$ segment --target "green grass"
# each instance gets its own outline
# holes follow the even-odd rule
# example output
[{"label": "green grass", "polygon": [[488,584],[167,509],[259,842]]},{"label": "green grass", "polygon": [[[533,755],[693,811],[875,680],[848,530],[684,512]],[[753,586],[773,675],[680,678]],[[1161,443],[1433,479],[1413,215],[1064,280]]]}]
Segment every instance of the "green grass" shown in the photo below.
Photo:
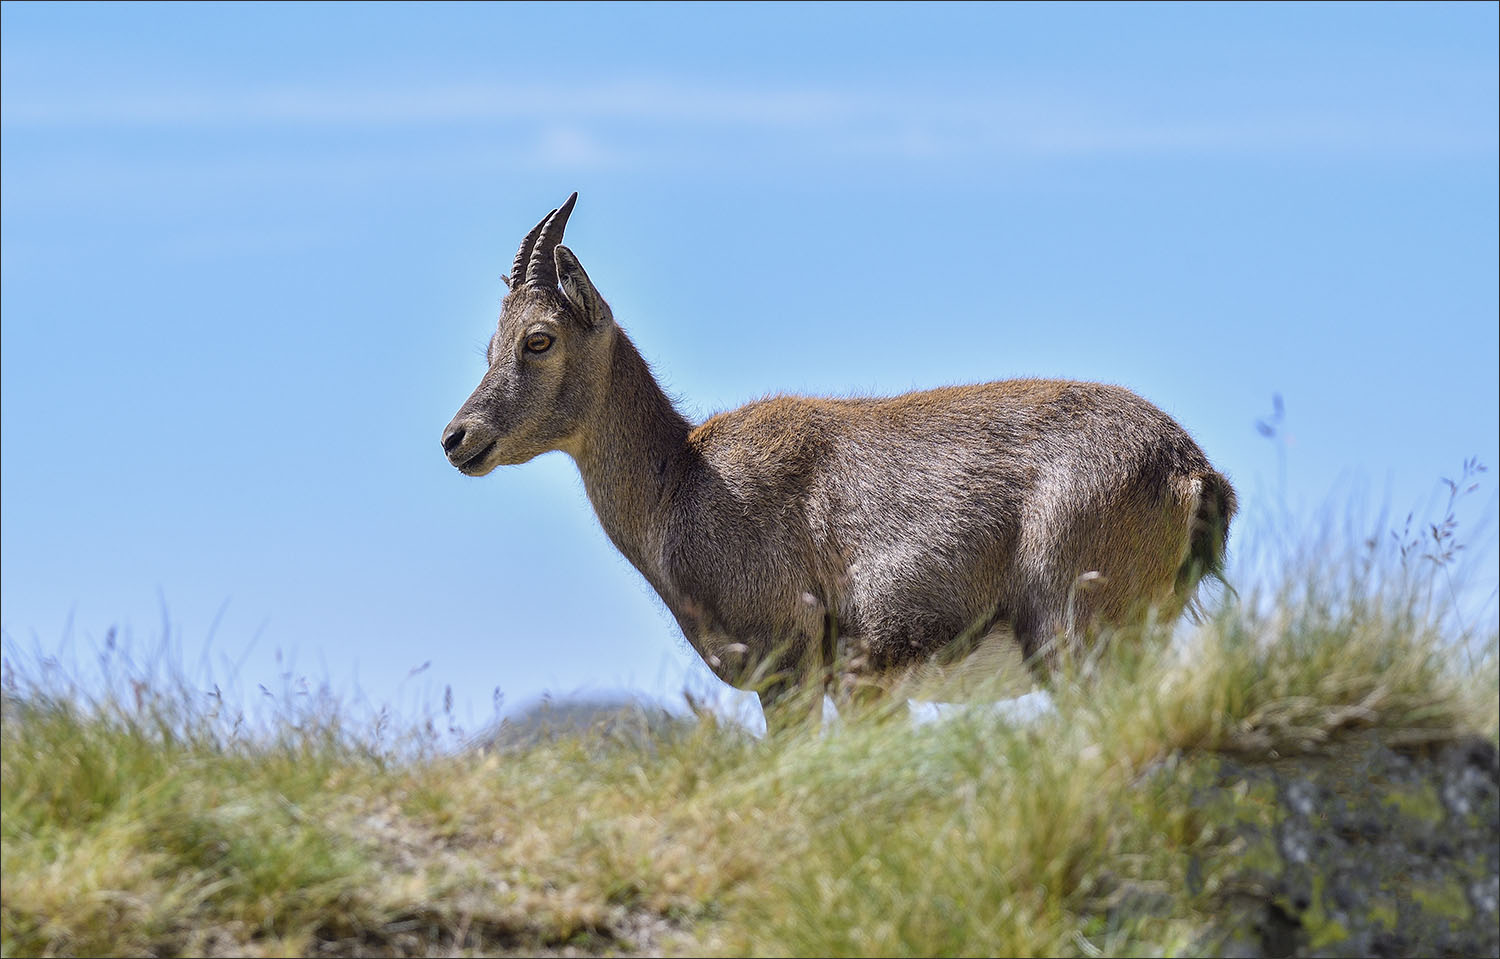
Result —
[{"label": "green grass", "polygon": [[292,717],[256,734],[229,728],[192,692],[137,685],[128,696],[91,697],[9,667],[3,689],[3,955],[162,955],[602,953],[856,955],[1153,955],[1193,953],[1213,920],[1217,895],[1250,854],[1225,825],[1267,815],[1267,798],[1253,789],[1205,791],[1220,756],[1250,760],[1307,753],[1361,730],[1400,742],[1445,741],[1468,732],[1497,737],[1496,631],[1460,642],[1428,590],[1351,561],[1267,596],[1232,604],[1185,637],[1119,637],[1107,652],[1053,683],[1054,710],[1021,725],[979,712],[926,726],[872,719],[756,739],[707,715],[681,735],[652,742],[579,736],[506,753],[451,752],[347,728],[332,708]]}]

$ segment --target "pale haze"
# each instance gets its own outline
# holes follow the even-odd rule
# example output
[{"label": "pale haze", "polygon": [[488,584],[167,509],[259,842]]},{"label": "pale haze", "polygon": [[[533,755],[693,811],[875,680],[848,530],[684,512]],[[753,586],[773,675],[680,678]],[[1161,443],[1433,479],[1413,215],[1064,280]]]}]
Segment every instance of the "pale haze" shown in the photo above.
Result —
[{"label": "pale haze", "polygon": [[[470,726],[541,694],[633,690],[659,699],[716,686],[660,602],[599,529],[570,459],[558,452],[472,480],[444,460],[440,432],[479,380],[511,258],[527,229],[576,189],[567,241],[665,386],[695,420],[774,392],[863,396],[1036,374],[1125,384],[1177,418],[1239,490],[1243,512],[1231,537],[1232,572],[1284,516],[1370,518],[1434,505],[1467,456],[1497,465],[1497,162],[1496,4],[1100,5],[103,5],[3,4],[0,266],[3,270],[0,615],[5,656],[33,649],[88,660],[112,626],[147,651],[168,634],[184,664],[248,692],[290,670],[362,702],[417,710],[447,689]],[[1460,517],[1475,524],[1482,594],[1494,579],[1494,469]],[[1260,435],[1276,394],[1285,402],[1276,437]]]}]

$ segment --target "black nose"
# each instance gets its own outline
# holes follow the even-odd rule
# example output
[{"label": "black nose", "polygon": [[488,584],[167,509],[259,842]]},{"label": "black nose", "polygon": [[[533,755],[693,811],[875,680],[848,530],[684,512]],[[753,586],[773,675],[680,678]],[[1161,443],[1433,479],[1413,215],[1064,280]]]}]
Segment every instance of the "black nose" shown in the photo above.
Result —
[{"label": "black nose", "polygon": [[462,444],[465,437],[465,430],[463,426],[459,425],[449,427],[442,439],[442,445],[446,453],[450,454]]}]

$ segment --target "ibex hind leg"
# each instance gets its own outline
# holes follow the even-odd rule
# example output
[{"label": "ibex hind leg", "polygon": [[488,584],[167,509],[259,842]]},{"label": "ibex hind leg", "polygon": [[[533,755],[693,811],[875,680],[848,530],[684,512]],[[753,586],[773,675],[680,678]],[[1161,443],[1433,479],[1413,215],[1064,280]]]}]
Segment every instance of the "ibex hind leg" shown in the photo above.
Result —
[{"label": "ibex hind leg", "polygon": [[[1196,613],[1196,590],[1204,575],[1222,579],[1229,523],[1236,509],[1235,494],[1226,480],[1213,471],[1180,475],[1173,483],[1173,495],[1168,509],[1152,511],[1149,499],[1136,502],[1131,510],[1102,520],[1112,531],[1112,553],[1080,549],[1083,571],[1064,582],[1062,576],[1037,586],[1033,605],[1018,611],[1014,629],[1027,661],[1038,681],[1047,681],[1063,663],[1114,633],[1130,635],[1152,624],[1170,626],[1187,610]],[[1153,517],[1145,523],[1135,518],[1144,516]]]},{"label": "ibex hind leg", "polygon": [[1037,684],[1048,685],[1076,644],[1069,632],[1070,615],[1060,606],[1054,609],[1048,608],[1023,609],[1018,611],[1013,624],[1014,635],[1026,665]]},{"label": "ibex hind leg", "polygon": [[1025,661],[1036,681],[1045,685],[1051,681],[1065,665],[1076,663],[1102,635],[1105,623],[1119,625],[1118,618],[1111,615],[1119,585],[1097,570],[1087,570],[1069,579],[1066,588],[1058,585],[1046,590],[1038,590],[1038,596],[1046,597],[1018,610],[1014,625],[1015,637]]}]

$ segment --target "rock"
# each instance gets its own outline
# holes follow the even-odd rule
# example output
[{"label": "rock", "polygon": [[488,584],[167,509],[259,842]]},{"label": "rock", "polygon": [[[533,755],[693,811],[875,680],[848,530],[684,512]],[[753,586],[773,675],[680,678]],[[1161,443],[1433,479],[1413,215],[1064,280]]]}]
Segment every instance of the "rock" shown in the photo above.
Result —
[{"label": "rock", "polygon": [[1372,731],[1340,742],[1324,753],[1259,763],[1221,759],[1214,783],[1199,790],[1198,801],[1218,809],[1237,786],[1252,801],[1236,803],[1235,841],[1244,844],[1234,860],[1241,864],[1216,882],[1209,894],[1220,918],[1200,943],[1205,953],[1244,956],[1500,956],[1500,758],[1493,743],[1478,737],[1412,748],[1393,747]]},{"label": "rock", "polygon": [[507,717],[474,738],[470,748],[481,750],[509,750],[524,749],[566,738],[578,738],[597,743],[622,742],[649,748],[652,742],[664,740],[696,726],[695,719],[676,716],[660,706],[625,697],[573,697],[558,699],[545,697],[513,717]]}]

